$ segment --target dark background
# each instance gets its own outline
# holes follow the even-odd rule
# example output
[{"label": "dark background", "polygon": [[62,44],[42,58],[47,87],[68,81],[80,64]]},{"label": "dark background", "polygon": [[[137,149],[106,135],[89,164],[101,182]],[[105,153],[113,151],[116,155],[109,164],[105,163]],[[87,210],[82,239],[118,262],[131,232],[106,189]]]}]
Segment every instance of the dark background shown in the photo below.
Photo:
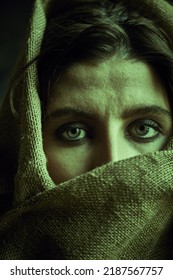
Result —
[{"label": "dark background", "polygon": [[24,39],[26,33],[26,29],[30,15],[32,0],[0,0],[0,58],[0,102],[6,91],[9,79],[14,67],[18,57],[22,51]]}]

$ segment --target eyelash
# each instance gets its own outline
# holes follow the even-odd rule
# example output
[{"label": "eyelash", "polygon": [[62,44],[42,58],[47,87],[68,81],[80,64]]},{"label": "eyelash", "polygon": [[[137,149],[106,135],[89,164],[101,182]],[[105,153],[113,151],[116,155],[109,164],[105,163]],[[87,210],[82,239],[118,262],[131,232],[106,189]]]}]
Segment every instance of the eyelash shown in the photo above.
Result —
[{"label": "eyelash", "polygon": [[[162,129],[160,125],[156,122],[152,120],[148,119],[139,119],[132,122],[127,126],[125,134],[125,137],[140,144],[143,144],[153,142],[161,135],[162,131]],[[55,133],[56,138],[60,139],[61,141],[65,141],[72,144],[78,143],[82,144],[93,138],[93,131],[85,124],[81,122],[74,122],[70,123],[64,124],[57,129]],[[135,128],[135,124],[139,128],[141,126],[149,128],[147,129],[152,129],[156,131],[157,132],[154,136],[150,137],[144,137],[132,135],[128,132],[134,128]],[[69,136],[63,136],[63,134],[64,134],[71,131],[72,133],[72,129],[78,129],[79,135],[81,134],[81,131],[86,132],[83,134],[87,134],[85,136],[78,139],[71,137],[71,140],[68,139]]]}]

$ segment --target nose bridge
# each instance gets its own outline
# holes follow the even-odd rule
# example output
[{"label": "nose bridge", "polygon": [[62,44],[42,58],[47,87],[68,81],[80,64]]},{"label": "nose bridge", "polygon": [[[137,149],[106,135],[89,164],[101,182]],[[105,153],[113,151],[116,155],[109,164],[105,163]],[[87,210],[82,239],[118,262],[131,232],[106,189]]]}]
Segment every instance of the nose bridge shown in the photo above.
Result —
[{"label": "nose bridge", "polygon": [[119,160],[123,158],[124,157],[123,146],[123,138],[118,124],[114,123],[114,125],[111,125],[107,126],[106,130],[104,131],[102,136],[97,147],[97,157],[95,157],[96,166],[100,166],[109,162],[114,162]]},{"label": "nose bridge", "polygon": [[102,156],[105,162],[105,163],[110,162],[118,161],[120,156],[120,148],[119,144],[121,136],[119,134],[116,130],[118,129],[110,129],[107,134],[108,135],[105,135],[103,143],[104,143],[103,146]]}]

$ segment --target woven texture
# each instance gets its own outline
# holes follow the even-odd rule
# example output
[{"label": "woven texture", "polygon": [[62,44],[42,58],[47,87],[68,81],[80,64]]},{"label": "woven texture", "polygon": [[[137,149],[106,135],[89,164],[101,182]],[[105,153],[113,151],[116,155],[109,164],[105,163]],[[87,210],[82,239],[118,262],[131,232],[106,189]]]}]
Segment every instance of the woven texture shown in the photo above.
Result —
[{"label": "woven texture", "polygon": [[[19,116],[17,120],[11,113],[9,102],[10,89],[3,103],[0,112],[0,207],[2,214],[0,220],[0,259],[173,259],[173,243],[172,239],[173,227],[172,221],[173,207],[173,163],[172,138],[168,144],[166,150],[139,156],[108,164],[56,186],[50,178],[46,168],[46,160],[43,150],[42,141],[41,112],[37,80],[36,67],[34,63],[27,71],[15,93],[15,106]],[[25,51],[22,61],[23,64],[31,60],[39,53],[40,46],[46,24],[46,16],[51,14],[51,4],[57,1],[44,1],[34,0],[33,8]],[[147,0],[143,1],[133,0],[132,5],[148,17],[153,17],[173,38],[173,7],[163,0]],[[69,2],[65,1],[59,6],[59,10],[64,8]]]}]

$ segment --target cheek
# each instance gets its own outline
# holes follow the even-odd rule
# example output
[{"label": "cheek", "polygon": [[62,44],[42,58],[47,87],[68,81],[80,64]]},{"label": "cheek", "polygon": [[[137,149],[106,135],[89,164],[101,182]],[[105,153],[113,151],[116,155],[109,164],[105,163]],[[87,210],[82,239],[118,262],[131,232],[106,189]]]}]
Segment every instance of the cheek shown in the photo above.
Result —
[{"label": "cheek", "polygon": [[89,171],[89,166],[90,158],[87,153],[87,151],[84,152],[83,149],[70,148],[62,149],[64,148],[55,149],[51,148],[51,150],[46,150],[47,164],[47,168],[50,176],[55,183],[56,184],[58,184],[73,178],[86,172]]}]

